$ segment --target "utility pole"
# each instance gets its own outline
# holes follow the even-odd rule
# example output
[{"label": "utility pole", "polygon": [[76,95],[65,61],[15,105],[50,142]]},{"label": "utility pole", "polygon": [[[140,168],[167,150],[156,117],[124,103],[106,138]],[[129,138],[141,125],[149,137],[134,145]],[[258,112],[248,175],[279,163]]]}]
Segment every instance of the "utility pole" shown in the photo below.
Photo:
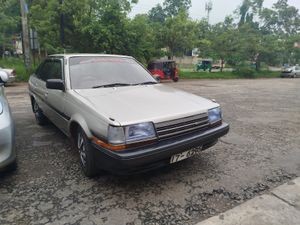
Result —
[{"label": "utility pole", "polygon": [[206,1],[205,9],[207,12],[207,21],[209,25],[210,17],[210,13],[213,7],[212,1],[211,0],[207,2]]},{"label": "utility pole", "polygon": [[60,21],[60,36],[62,49],[63,47],[65,50],[65,40],[64,25],[64,15],[62,7],[63,7],[63,2],[65,1],[61,0],[60,1],[61,8]]},{"label": "utility pole", "polygon": [[31,67],[30,47],[29,37],[28,22],[27,16],[28,12],[28,7],[24,0],[20,0],[20,4],[22,21],[22,37],[23,49],[24,61],[26,69],[27,70],[29,70]]}]

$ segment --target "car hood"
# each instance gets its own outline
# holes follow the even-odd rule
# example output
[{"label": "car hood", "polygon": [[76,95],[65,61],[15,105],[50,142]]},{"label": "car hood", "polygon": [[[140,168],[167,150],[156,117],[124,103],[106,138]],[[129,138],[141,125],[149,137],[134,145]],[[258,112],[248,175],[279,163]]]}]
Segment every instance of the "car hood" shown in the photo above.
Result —
[{"label": "car hood", "polygon": [[288,67],[286,68],[285,68],[281,71],[286,72],[290,72],[294,70],[294,67]]},{"label": "car hood", "polygon": [[80,89],[74,91],[89,102],[89,103],[98,113],[116,121],[121,125],[125,125],[151,121],[155,123],[166,121],[189,116],[201,113],[205,113],[209,109],[220,106],[219,105],[211,101],[195,95],[167,86],[160,84],[155,85],[134,86],[126,87],[110,88],[88,89]]}]

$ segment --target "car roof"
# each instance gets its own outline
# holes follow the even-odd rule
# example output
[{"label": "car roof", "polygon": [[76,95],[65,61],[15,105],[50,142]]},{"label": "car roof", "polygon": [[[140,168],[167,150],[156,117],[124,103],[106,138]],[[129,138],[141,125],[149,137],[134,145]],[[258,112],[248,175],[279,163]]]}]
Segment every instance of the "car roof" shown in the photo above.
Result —
[{"label": "car roof", "polygon": [[52,57],[61,57],[65,58],[78,57],[108,57],[125,58],[132,58],[134,57],[124,55],[120,55],[106,54],[93,54],[83,53],[85,54],[81,53],[73,53],[71,54],[59,54],[49,55],[50,59]]}]

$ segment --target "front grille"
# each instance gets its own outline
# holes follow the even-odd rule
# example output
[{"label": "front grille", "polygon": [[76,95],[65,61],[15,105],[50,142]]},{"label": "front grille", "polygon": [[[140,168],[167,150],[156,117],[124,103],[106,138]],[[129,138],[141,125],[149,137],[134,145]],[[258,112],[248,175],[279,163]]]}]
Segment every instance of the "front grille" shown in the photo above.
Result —
[{"label": "front grille", "polygon": [[199,131],[203,130],[203,131],[207,130],[209,126],[209,122],[207,113],[197,115],[188,117],[169,121],[158,123],[155,124],[156,130],[159,138],[165,138],[178,135],[195,131]]}]

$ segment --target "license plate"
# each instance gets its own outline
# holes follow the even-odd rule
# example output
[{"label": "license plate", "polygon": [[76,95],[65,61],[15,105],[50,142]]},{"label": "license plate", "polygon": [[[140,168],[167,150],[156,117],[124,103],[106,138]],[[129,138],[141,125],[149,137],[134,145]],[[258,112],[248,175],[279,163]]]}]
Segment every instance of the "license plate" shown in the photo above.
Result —
[{"label": "license plate", "polygon": [[195,155],[200,151],[198,150],[193,149],[195,150],[191,150],[178,154],[174,155],[171,157],[170,164],[172,164],[186,159],[191,157]]}]

